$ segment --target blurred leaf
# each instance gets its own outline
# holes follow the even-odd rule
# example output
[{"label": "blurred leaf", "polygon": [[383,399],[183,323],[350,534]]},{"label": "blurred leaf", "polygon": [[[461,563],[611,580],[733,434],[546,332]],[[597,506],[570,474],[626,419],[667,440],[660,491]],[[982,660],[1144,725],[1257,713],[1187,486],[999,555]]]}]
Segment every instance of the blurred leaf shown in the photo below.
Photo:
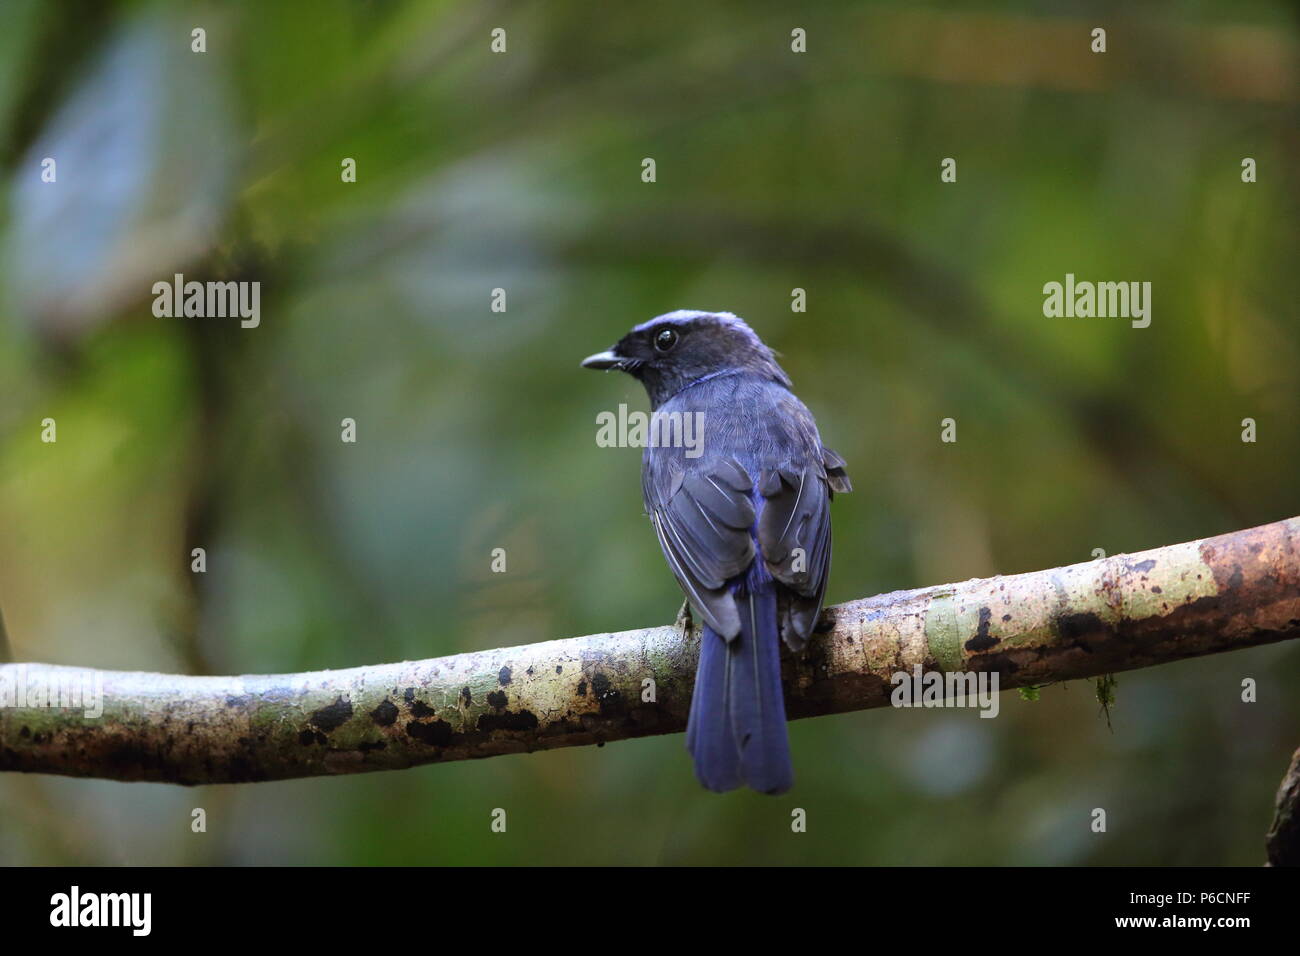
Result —
[{"label": "blurred leaf", "polygon": [[[233,168],[239,150],[215,53],[191,53],[189,29],[160,13],[147,13],[124,25],[108,43],[106,51],[16,168],[11,188],[12,219],[7,240],[7,268],[19,312],[48,337],[67,340],[108,319],[128,304],[148,299],[153,282],[167,280],[212,247],[229,198]],[[56,182],[42,182],[43,159],[55,159]]]}]

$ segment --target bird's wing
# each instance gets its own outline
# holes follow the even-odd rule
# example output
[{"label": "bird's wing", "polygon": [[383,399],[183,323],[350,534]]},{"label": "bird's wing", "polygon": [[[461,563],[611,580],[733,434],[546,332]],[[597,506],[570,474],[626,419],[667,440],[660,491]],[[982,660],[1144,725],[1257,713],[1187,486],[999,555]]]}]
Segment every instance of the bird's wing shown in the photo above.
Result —
[{"label": "bird's wing", "polygon": [[661,467],[645,469],[643,481],[644,496],[661,548],[682,589],[711,628],[729,641],[740,632],[740,621],[734,600],[726,586],[728,580],[744,573],[754,559],[754,545],[749,531],[757,517],[750,496],[753,486],[750,476],[734,457],[711,462],[706,469],[685,470],[674,456],[661,459]]},{"label": "bird's wing", "polygon": [[831,546],[831,526],[829,508],[831,491],[824,468],[816,461],[799,465],[792,462],[762,471],[757,485],[764,501],[759,517],[757,531],[759,546],[769,573],[789,589],[782,617],[782,637],[793,650],[801,650],[816,623],[829,573]]},{"label": "bird's wing", "polygon": [[782,603],[781,635],[791,650],[802,650],[816,625],[829,575],[831,552],[830,501],[835,491],[851,491],[843,458],[821,445],[807,412],[791,416],[791,420],[807,423],[801,443],[808,453],[801,456],[797,451],[786,461],[760,472],[757,488],[763,499],[757,526],[758,545],[770,574],[789,589]]}]

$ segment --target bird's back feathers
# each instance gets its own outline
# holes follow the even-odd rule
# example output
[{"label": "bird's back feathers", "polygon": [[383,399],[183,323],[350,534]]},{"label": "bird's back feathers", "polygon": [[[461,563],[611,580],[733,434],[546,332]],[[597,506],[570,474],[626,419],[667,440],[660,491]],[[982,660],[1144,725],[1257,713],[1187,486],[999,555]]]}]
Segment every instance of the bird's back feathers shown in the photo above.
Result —
[{"label": "bird's back feathers", "polygon": [[842,458],[822,446],[812,415],[784,384],[743,371],[706,380],[673,396],[659,412],[703,413],[702,455],[692,459],[682,447],[647,447],[643,463],[644,500],[665,556],[686,595],[706,622],[687,738],[700,780],[711,789],[729,789],[744,783],[763,792],[781,792],[792,780],[780,682],[780,642],[801,651],[815,627],[829,572],[831,547],[829,503],[834,491],[849,488]]},{"label": "bird's back feathers", "polygon": [[612,347],[582,361],[587,368],[624,370],[642,382],[657,416],[682,416],[700,441],[689,446],[649,443],[644,456],[642,480],[645,505],[670,568],[705,624],[686,738],[700,780],[711,790],[727,790],[745,784],[765,793],[783,792],[793,783],[780,674],[780,644],[802,651],[817,624],[831,563],[830,501],[834,493],[851,490],[843,459],[822,445],[813,417],[793,393],[791,382],[770,348],[735,314],[683,311],[664,314],[636,327]]}]

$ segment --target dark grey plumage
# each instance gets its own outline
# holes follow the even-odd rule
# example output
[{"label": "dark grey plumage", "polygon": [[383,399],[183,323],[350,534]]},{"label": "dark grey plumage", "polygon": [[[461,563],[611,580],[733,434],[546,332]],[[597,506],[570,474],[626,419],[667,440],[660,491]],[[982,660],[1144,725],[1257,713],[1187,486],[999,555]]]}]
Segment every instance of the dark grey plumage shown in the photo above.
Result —
[{"label": "dark grey plumage", "polygon": [[608,351],[585,359],[585,367],[623,369],[643,382],[656,413],[703,414],[703,454],[692,458],[685,447],[646,447],[643,463],[643,498],[665,556],[682,589],[706,625],[687,739],[701,781],[710,789],[727,790],[743,782],[763,792],[783,792],[792,782],[780,680],[778,635],[793,651],[803,650],[820,613],[831,561],[830,501],[835,491],[851,491],[843,459],[822,445],[815,422],[770,351],[744,322],[730,313],[678,311],[639,325]]}]

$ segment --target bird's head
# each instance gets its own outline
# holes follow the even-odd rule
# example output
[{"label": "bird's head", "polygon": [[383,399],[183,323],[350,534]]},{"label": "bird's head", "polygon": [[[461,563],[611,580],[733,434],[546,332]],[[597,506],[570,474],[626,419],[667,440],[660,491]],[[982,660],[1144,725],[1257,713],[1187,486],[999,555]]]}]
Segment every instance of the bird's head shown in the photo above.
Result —
[{"label": "bird's head", "polygon": [[751,371],[790,387],[790,381],[775,360],[773,353],[743,320],[733,314],[680,310],[659,316],[635,327],[610,349],[587,357],[581,363],[584,368],[625,371],[642,382],[655,409],[682,389],[708,376],[733,371]]}]

